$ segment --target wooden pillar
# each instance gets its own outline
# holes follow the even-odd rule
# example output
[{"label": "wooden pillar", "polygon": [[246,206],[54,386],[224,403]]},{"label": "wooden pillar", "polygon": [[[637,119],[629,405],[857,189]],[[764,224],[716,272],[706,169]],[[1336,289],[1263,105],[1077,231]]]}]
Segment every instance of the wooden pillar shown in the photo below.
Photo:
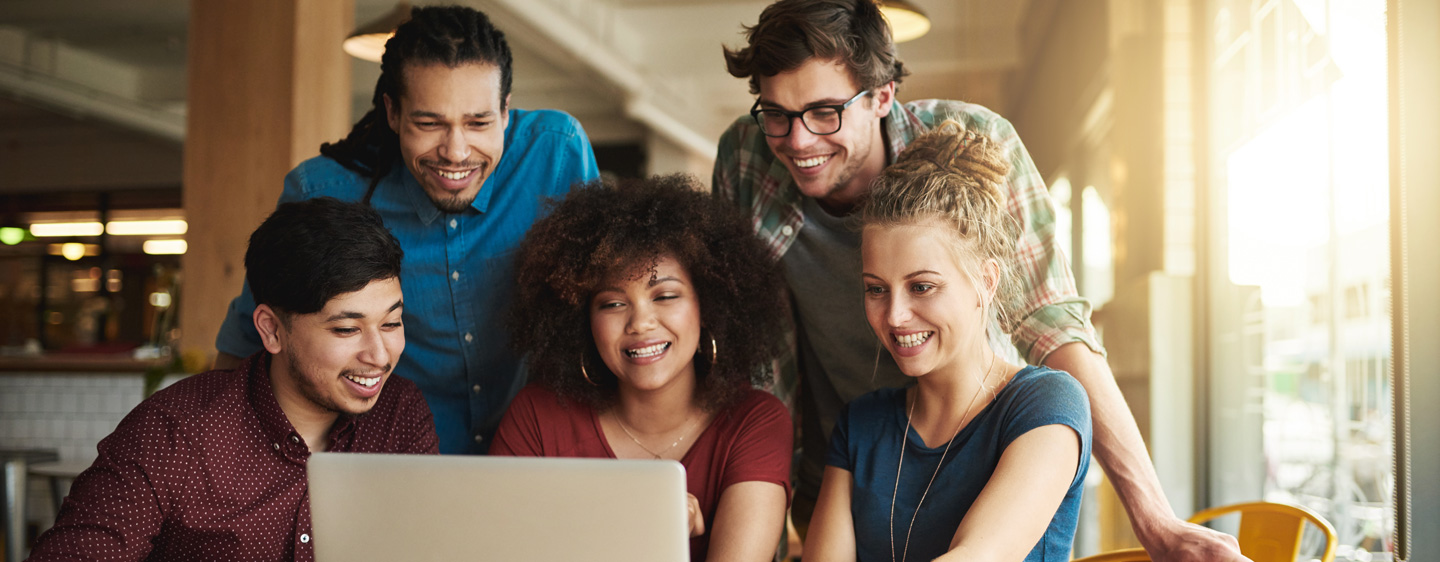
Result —
[{"label": "wooden pillar", "polygon": [[240,292],[244,275],[243,258],[249,234],[273,209],[288,171],[303,160],[317,154],[320,143],[343,137],[350,124],[350,61],[340,44],[353,27],[353,0],[192,0],[190,5],[187,119],[183,179],[184,207],[189,224],[187,252],[182,261],[184,276],[181,309],[182,349],[214,353],[214,340],[230,300]]}]

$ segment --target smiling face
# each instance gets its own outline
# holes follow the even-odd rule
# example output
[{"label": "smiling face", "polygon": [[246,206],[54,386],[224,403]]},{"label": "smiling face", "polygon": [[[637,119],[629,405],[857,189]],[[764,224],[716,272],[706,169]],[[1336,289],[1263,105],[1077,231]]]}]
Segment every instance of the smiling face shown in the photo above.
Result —
[{"label": "smiling face", "polygon": [[876,335],[894,357],[902,372],[909,376],[922,376],[938,370],[950,370],[983,357],[987,345],[985,309],[995,290],[994,261],[982,264],[979,272],[967,272],[956,261],[953,250],[954,235],[941,225],[923,222],[916,224],[889,226],[865,226],[862,237],[862,276],[865,288],[865,307],[867,319]]},{"label": "smiling face", "polygon": [[453,67],[437,64],[412,64],[403,68],[404,91],[399,100],[385,98],[389,126],[399,137],[401,153],[407,167],[435,206],[447,213],[461,212],[471,204],[502,156],[508,116],[505,110],[509,100],[500,99],[500,68],[493,64],[471,63]]},{"label": "smiling face", "polygon": [[657,261],[652,274],[646,270],[627,279],[614,279],[593,297],[590,304],[591,327],[596,346],[605,365],[619,378],[622,390],[655,391],[682,385],[693,385],[695,377],[694,363],[701,327],[699,300],[688,272],[673,258],[666,256]]},{"label": "smiling face", "polygon": [[400,280],[391,278],[371,282],[361,290],[333,297],[320,312],[309,314],[292,314],[287,322],[257,320],[266,347],[275,357],[272,363],[272,380],[278,403],[293,420],[300,413],[321,416],[333,414],[359,415],[368,412],[374,405],[405,345],[405,338],[401,318],[403,306]]},{"label": "smiling face", "polygon": [[[871,181],[880,174],[887,162],[881,130],[881,119],[890,113],[894,84],[887,84],[849,106],[842,114],[841,128],[831,135],[815,135],[805,128],[799,119],[792,120],[790,134],[784,137],[765,137],[769,147],[789,171],[800,192],[833,208],[848,211],[864,194]],[[814,106],[843,104],[861,90],[849,69],[839,61],[811,58],[796,69],[760,79],[760,107],[798,112]]]}]

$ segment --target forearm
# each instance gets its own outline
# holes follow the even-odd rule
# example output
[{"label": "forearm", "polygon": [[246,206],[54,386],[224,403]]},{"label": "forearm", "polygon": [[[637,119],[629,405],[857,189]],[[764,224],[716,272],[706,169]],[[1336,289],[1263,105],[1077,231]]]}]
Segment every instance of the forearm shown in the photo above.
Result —
[{"label": "forearm", "polygon": [[1158,478],[1135,420],[1104,358],[1077,342],[1063,346],[1050,354],[1045,361],[1046,366],[1069,373],[1085,387],[1091,404],[1094,454],[1109,478],[1128,514],[1137,537],[1147,545],[1158,530],[1175,518]]},{"label": "forearm", "polygon": [[733,484],[723,492],[716,510],[707,559],[719,562],[742,561],[765,561],[773,559],[783,529],[786,500],[784,488],[776,483],[754,481]]}]

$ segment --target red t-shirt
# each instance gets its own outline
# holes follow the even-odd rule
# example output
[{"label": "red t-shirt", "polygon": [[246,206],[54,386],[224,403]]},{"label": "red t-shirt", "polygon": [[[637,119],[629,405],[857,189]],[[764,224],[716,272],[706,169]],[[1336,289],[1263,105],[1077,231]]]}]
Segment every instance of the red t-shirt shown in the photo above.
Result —
[{"label": "red t-shirt", "polygon": [[[732,484],[750,481],[772,482],[782,486],[789,498],[793,430],[789,413],[780,401],[770,394],[749,388],[743,397],[732,406],[719,412],[680,461],[687,471],[687,491],[696,496],[705,519],[707,532],[690,540],[691,560],[706,559],[710,534],[721,493]],[[595,412],[585,405],[572,401],[562,403],[554,393],[533,383],[519,392],[501,421],[489,452],[494,455],[556,457],[615,458],[615,454],[606,440]]]}]

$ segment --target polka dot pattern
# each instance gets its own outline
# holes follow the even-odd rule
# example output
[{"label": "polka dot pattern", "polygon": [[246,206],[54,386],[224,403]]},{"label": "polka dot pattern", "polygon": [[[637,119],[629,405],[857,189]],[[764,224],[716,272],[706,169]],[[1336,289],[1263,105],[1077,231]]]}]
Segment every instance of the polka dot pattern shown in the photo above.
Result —
[{"label": "polka dot pattern", "polygon": [[[188,377],[139,404],[99,446],[97,461],[75,480],[54,526],[39,538],[29,561],[83,560],[224,561],[313,560],[313,544],[324,537],[312,537],[306,471],[309,448],[284,415],[273,394],[268,371],[269,356],[263,352],[249,358],[236,371],[214,371]],[[430,411],[415,384],[400,376],[389,377],[374,408],[367,415],[339,420],[331,430],[329,451],[346,452],[437,454],[438,446]]]}]

